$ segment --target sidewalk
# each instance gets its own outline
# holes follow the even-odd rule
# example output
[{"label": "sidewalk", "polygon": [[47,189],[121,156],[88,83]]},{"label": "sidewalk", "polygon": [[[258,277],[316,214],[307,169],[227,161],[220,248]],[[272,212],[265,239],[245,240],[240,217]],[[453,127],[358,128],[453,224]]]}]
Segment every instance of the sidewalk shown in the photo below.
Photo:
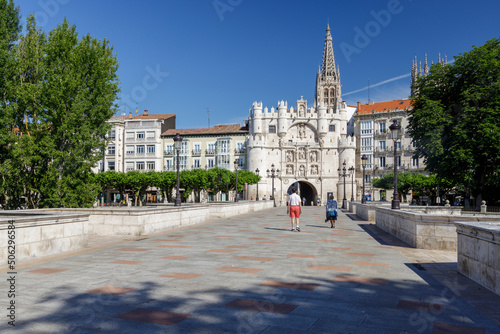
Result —
[{"label": "sidewalk", "polygon": [[18,264],[15,285],[16,327],[7,325],[8,289],[8,274],[2,271],[0,304],[4,312],[0,326],[0,333],[307,333],[500,333],[500,297],[457,273],[455,252],[428,251],[409,248],[372,225],[341,212],[335,230],[324,223],[324,207],[305,207],[301,221],[302,232],[292,232],[285,207],[188,227],[149,237],[93,238],[88,250]]}]

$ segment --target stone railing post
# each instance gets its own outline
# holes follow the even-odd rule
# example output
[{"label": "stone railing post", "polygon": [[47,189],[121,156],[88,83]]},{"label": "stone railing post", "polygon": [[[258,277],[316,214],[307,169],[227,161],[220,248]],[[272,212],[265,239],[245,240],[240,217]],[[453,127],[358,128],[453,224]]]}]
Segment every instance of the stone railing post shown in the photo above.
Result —
[{"label": "stone railing post", "polygon": [[484,201],[483,199],[480,212],[482,213],[486,213],[487,211],[487,207],[485,199]]},{"label": "stone railing post", "polygon": [[445,202],[445,207],[450,207],[450,202],[451,201],[447,200]]}]

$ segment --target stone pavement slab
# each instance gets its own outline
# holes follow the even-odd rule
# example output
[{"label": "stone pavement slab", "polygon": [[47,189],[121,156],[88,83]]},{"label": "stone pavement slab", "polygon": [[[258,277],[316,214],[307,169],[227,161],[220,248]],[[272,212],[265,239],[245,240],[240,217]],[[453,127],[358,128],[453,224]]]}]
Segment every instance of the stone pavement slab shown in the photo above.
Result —
[{"label": "stone pavement slab", "polygon": [[[354,216],[341,212],[335,230],[324,223],[324,207],[305,207],[300,222],[302,232],[291,232],[285,207],[277,208],[138,238],[92,238],[91,249],[26,262],[19,266],[16,283],[16,327],[8,326],[5,315],[0,325],[0,333],[288,333],[500,333],[500,296],[486,290],[457,272],[455,256],[450,252],[429,251],[413,249]],[[8,302],[6,293],[1,292],[0,303],[5,311]],[[6,270],[0,286],[1,291],[8,291]]]}]

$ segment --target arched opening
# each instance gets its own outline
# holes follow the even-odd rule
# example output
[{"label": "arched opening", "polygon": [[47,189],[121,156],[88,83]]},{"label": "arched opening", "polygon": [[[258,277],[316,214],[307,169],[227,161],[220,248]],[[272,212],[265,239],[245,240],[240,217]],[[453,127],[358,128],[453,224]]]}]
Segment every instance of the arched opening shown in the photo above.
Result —
[{"label": "arched opening", "polygon": [[310,184],[306,182],[300,181],[296,182],[295,182],[288,188],[287,193],[289,196],[292,192],[292,189],[297,189],[297,192],[301,199],[305,199],[306,206],[315,205],[316,205],[317,192],[315,188]]}]

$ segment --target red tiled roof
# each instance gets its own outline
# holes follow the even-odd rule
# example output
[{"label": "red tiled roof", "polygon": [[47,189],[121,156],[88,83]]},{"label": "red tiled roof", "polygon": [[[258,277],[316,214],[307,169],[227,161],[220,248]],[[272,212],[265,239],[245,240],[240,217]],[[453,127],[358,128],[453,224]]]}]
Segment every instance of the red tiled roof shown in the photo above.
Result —
[{"label": "red tiled roof", "polygon": [[164,132],[161,136],[174,136],[178,133],[181,135],[195,135],[214,134],[218,134],[241,133],[247,133],[249,132],[248,128],[242,126],[238,124],[232,124],[230,125],[219,125],[209,128],[187,129],[170,129]]},{"label": "red tiled roof", "polygon": [[403,110],[407,108],[412,109],[411,103],[409,99],[403,99],[401,100],[396,100],[379,102],[375,102],[371,104],[359,104],[357,108],[356,114],[365,114],[373,112],[383,112]]}]

